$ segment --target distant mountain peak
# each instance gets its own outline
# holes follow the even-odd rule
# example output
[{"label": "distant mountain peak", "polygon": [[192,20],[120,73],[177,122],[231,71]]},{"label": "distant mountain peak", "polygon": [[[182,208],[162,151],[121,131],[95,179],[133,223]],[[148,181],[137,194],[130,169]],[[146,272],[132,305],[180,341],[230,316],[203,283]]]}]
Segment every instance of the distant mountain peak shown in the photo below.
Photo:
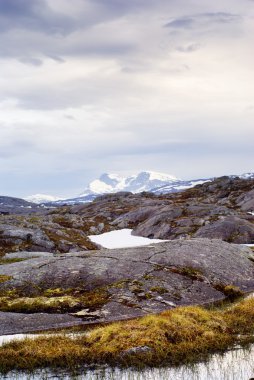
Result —
[{"label": "distant mountain peak", "polygon": [[[143,171],[126,177],[115,173],[104,173],[98,178],[89,183],[84,192],[78,196],[72,198],[64,199],[42,194],[38,194],[24,198],[28,201],[35,203],[40,203],[54,206],[61,205],[69,205],[86,203],[94,200],[98,196],[110,193],[125,192],[139,193],[144,191],[151,192],[157,195],[178,192],[191,188],[197,185],[202,185],[203,183],[212,181],[215,178],[203,178],[188,180],[181,180],[172,175],[153,171]],[[245,174],[229,177],[239,177],[243,179],[254,179],[254,173],[243,173]]]},{"label": "distant mountain peak", "polygon": [[167,174],[150,171],[143,171],[126,177],[113,173],[104,173],[97,179],[91,182],[87,187],[84,192],[80,195],[81,197],[93,194],[98,194],[113,193],[121,191],[129,191],[135,193],[143,191],[149,191],[154,188],[162,186],[179,180],[175,176]]}]

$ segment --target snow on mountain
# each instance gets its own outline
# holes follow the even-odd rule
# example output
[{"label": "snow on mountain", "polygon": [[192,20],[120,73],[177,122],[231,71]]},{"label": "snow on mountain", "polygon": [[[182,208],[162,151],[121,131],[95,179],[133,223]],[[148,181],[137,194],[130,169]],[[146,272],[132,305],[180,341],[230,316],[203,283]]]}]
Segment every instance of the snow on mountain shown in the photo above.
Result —
[{"label": "snow on mountain", "polygon": [[126,177],[122,177],[116,174],[111,174],[105,173],[101,175],[99,179],[92,181],[85,190],[79,197],[82,197],[93,194],[98,194],[113,193],[121,191],[127,191],[131,192],[136,193],[144,191],[149,191],[154,188],[179,181],[176,177],[167,174],[148,171],[144,171],[137,174]]},{"label": "snow on mountain", "polygon": [[26,201],[38,204],[53,202],[57,201],[62,199],[63,198],[55,197],[50,195],[42,194],[36,194],[34,195],[28,196],[25,198],[24,198]]},{"label": "snow on mountain", "polygon": [[[215,178],[187,180],[182,180],[168,174],[149,171],[141,171],[143,172],[126,177],[111,173],[104,173],[99,178],[94,180],[88,185],[83,193],[76,197],[68,199],[63,199],[48,195],[38,194],[24,198],[28,201],[39,204],[45,204],[53,206],[70,205],[81,203],[87,203],[93,201],[97,196],[110,193],[114,193],[122,191],[137,193],[145,191],[153,193],[157,195],[182,191],[184,190],[213,180]],[[244,179],[254,179],[254,173],[246,173],[238,176],[231,176],[232,178],[237,177]]]},{"label": "snow on mountain", "polygon": [[254,179],[254,173],[245,173],[241,175],[238,176],[242,179]]},{"label": "snow on mountain", "polygon": [[190,181],[181,180],[177,181],[172,184],[171,183],[160,187],[154,188],[156,189],[151,189],[151,192],[158,195],[160,194],[164,194],[169,193],[182,191],[193,187],[197,185],[200,185],[206,182],[209,182],[213,179],[197,179],[195,180],[188,180]]}]

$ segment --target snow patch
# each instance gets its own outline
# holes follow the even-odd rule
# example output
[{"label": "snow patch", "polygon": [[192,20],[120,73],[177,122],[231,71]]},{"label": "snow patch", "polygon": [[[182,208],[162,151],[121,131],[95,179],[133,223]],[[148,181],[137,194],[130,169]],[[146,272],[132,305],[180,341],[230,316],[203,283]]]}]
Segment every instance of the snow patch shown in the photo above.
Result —
[{"label": "snow patch", "polygon": [[108,185],[105,183],[99,180],[95,180],[90,183],[89,188],[92,193],[100,194],[103,193],[111,192],[113,190],[112,186]]},{"label": "snow patch", "polygon": [[146,172],[150,175],[150,180],[154,180],[167,181],[177,181],[181,179],[175,177],[175,176],[163,173],[156,172],[150,171]]},{"label": "snow patch", "polygon": [[92,242],[100,245],[105,248],[111,249],[116,248],[122,248],[142,246],[148,245],[156,243],[160,243],[168,240],[154,239],[150,239],[138,236],[131,235],[132,231],[131,229],[121,229],[123,230],[118,230],[104,233],[99,235],[92,235],[88,236]]},{"label": "snow patch", "polygon": [[26,201],[38,204],[43,203],[50,202],[54,202],[58,200],[62,200],[64,198],[61,198],[49,195],[43,194],[36,194],[34,195],[28,196],[23,199],[26,200]]}]

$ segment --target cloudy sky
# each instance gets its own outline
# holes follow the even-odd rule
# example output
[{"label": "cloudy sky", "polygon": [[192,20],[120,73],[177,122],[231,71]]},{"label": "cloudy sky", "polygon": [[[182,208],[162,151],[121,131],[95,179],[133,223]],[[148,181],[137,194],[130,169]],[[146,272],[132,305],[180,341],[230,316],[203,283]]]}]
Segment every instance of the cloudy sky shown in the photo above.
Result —
[{"label": "cloudy sky", "polygon": [[63,196],[75,195],[82,191],[88,181],[95,178],[101,173],[110,171],[126,174],[144,169],[165,172],[186,179],[254,171],[254,0],[222,0],[215,2],[206,0],[0,0],[0,168],[1,182],[0,193],[6,195],[24,196],[40,192]]}]

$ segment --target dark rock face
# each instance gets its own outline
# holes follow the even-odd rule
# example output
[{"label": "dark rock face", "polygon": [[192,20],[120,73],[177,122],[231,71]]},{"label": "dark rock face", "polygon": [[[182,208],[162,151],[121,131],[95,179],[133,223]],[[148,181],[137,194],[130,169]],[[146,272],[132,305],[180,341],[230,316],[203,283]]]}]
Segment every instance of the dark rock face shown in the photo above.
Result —
[{"label": "dark rock face", "polygon": [[[22,257],[28,260],[0,266],[0,275],[11,276],[4,282],[0,283],[0,291],[15,289],[27,296],[35,296],[48,289],[64,288],[82,288],[84,292],[98,291],[102,289],[107,293],[107,298],[104,303],[94,307],[78,311],[75,315],[85,323],[97,323],[136,317],[148,314],[155,313],[181,305],[198,304],[203,304],[225,299],[224,288],[229,285],[239,287],[243,292],[254,291],[254,255],[251,249],[217,240],[199,239],[179,240],[142,247],[133,248],[71,253],[56,255],[49,253],[18,253],[5,255],[7,258]],[[2,312],[0,319],[4,317]]]}]

